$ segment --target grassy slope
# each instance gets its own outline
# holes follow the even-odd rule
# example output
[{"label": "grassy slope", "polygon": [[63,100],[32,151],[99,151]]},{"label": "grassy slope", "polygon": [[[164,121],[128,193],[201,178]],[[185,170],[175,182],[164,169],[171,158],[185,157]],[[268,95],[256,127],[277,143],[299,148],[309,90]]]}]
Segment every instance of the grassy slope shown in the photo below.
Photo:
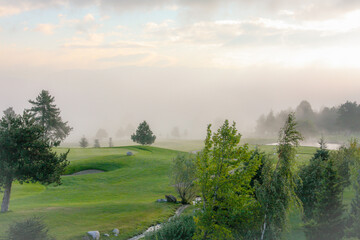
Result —
[{"label": "grassy slope", "polygon": [[[5,214],[0,214],[0,235],[4,233],[9,222],[34,215],[43,216],[50,229],[50,233],[59,239],[77,239],[87,231],[93,230],[110,231],[115,227],[120,229],[120,239],[124,239],[142,231],[152,223],[161,222],[174,212],[174,205],[154,203],[156,199],[161,198],[166,194],[173,193],[173,188],[169,186],[168,171],[172,157],[177,153],[175,151],[150,147],[122,147],[120,148],[83,149],[71,149],[69,156],[71,164],[68,170],[68,174],[86,169],[98,169],[107,171],[103,173],[77,176],[64,176],[60,187],[49,186],[45,187],[38,184],[14,185],[11,198],[10,207],[11,211]],[[125,155],[130,150],[136,154],[129,157]],[[65,149],[59,149],[61,153]]]},{"label": "grassy slope", "polygon": [[[125,239],[143,230],[152,223],[164,220],[174,211],[174,207],[164,204],[158,204],[154,202],[157,198],[161,198],[165,194],[173,191],[168,182],[168,170],[172,157],[177,153],[175,151],[150,147],[132,147],[86,149],[72,148],[69,157],[71,164],[67,170],[67,174],[88,169],[97,169],[107,171],[104,173],[79,176],[63,176],[63,185],[56,187],[46,187],[36,184],[19,185],[15,184],[12,194],[10,206],[11,212],[4,214],[0,214],[0,235],[5,231],[7,224],[11,221],[36,214],[44,217],[50,228],[52,234],[60,239],[77,239],[85,232],[91,230],[109,231],[115,227],[120,229],[120,239]],[[302,222],[298,212],[294,211],[290,218],[291,228],[285,238],[300,240],[305,239],[301,226]],[[203,141],[171,141],[158,143],[161,146],[186,151],[201,149]],[[297,158],[298,165],[306,163],[317,149],[313,147],[299,147]],[[276,146],[259,145],[261,149],[270,154],[275,154]],[[352,190],[347,190],[344,195],[344,202],[349,204],[353,195]],[[135,152],[135,156],[128,157],[124,155],[129,151]],[[59,152],[63,152],[67,149],[58,149]]]}]

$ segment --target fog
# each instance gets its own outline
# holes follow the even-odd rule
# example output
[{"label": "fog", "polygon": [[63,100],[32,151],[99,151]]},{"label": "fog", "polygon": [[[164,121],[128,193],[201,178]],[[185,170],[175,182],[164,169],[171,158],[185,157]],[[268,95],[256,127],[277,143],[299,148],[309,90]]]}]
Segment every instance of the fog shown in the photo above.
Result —
[{"label": "fog", "polygon": [[30,106],[28,99],[35,99],[42,89],[49,90],[50,94],[55,96],[55,102],[60,109],[62,118],[74,128],[66,142],[76,142],[84,135],[89,138],[93,138],[100,127],[108,132],[109,136],[114,138],[117,130],[121,128],[125,128],[130,124],[136,127],[141,121],[146,120],[155,134],[160,138],[172,138],[171,133],[174,127],[178,127],[181,134],[186,130],[188,139],[197,139],[205,137],[207,123],[212,123],[216,126],[220,125],[224,119],[235,121],[240,132],[246,136],[253,132],[259,116],[272,110],[276,112],[290,107],[294,109],[304,98],[311,103],[313,109],[317,110],[324,106],[335,106],[347,101],[360,101],[358,94],[360,90],[359,71],[350,71],[308,68],[300,69],[286,69],[250,68],[241,70],[225,69],[214,69],[158,67],[120,67],[122,68],[99,70],[71,70],[63,71],[32,69],[19,72],[15,70],[1,69],[3,86],[0,90],[0,108],[4,110],[11,106],[19,113]]}]

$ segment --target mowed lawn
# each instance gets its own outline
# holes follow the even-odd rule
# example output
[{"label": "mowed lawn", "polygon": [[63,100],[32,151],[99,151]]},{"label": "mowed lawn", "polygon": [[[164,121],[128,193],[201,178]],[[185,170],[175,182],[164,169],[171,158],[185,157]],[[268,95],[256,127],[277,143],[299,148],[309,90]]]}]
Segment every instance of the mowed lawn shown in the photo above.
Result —
[{"label": "mowed lawn", "polygon": [[[152,224],[163,221],[174,213],[176,206],[172,204],[156,203],[156,199],[163,198],[165,194],[175,194],[169,183],[169,169],[172,159],[176,155],[177,151],[152,147],[130,146],[129,147],[105,148],[71,149],[68,157],[71,163],[67,170],[66,175],[86,169],[98,169],[106,172],[94,174],[62,177],[62,186],[43,186],[39,184],[26,184],[22,185],[15,183],[13,186],[10,204],[10,212],[0,215],[0,237],[4,234],[10,222],[33,216],[41,216],[49,227],[51,234],[58,239],[80,239],[87,231],[98,230],[102,232],[108,232],[117,227],[120,231],[119,239],[125,239],[143,231]],[[127,151],[132,151],[135,156],[126,156]],[[67,149],[57,149],[58,152],[63,152]]]},{"label": "mowed lawn", "polygon": [[[44,186],[37,184],[14,185],[10,203],[10,212],[0,215],[0,236],[5,232],[10,222],[32,216],[42,216],[50,229],[50,233],[58,239],[80,239],[87,231],[98,230],[103,233],[109,232],[114,228],[120,228],[120,235],[118,239],[126,239],[145,230],[148,226],[163,221],[175,212],[176,205],[155,203],[156,199],[163,198],[165,194],[175,194],[174,190],[169,184],[169,170],[172,159],[179,152],[172,150],[154,147],[127,146],[125,147],[103,148],[90,148],[84,149],[72,148],[69,154],[70,165],[65,174],[69,174],[88,169],[98,169],[106,172],[94,174],[73,176],[63,176],[62,186]],[[305,239],[300,213],[295,209],[290,216],[290,229],[285,235],[285,239],[293,239],[300,240]],[[166,146],[174,149],[186,151],[201,149],[201,141],[182,141],[178,144],[173,140]],[[308,162],[318,148],[312,147],[299,147],[297,153],[297,167]],[[276,146],[258,145],[260,149],[273,156],[275,162],[277,157]],[[344,193],[344,204],[349,205],[354,194],[350,187]],[[134,152],[135,156],[125,156],[128,151]],[[59,148],[55,151],[64,152],[68,149]],[[250,145],[250,149],[254,149],[256,145]]]}]

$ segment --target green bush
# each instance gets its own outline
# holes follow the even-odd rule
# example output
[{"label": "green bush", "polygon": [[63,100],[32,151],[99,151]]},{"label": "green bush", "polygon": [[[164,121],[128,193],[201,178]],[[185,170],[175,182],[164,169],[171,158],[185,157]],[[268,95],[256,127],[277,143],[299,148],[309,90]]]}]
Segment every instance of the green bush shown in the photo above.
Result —
[{"label": "green bush", "polygon": [[12,223],[9,227],[7,234],[6,240],[53,240],[55,239],[49,236],[48,235],[48,230],[46,226],[43,222],[41,218],[37,217],[33,217],[20,221]]},{"label": "green bush", "polygon": [[194,235],[195,229],[195,223],[192,215],[183,215],[183,216],[171,218],[168,222],[161,224],[161,228],[155,232],[148,233],[145,237],[145,240],[191,240],[193,235]]}]

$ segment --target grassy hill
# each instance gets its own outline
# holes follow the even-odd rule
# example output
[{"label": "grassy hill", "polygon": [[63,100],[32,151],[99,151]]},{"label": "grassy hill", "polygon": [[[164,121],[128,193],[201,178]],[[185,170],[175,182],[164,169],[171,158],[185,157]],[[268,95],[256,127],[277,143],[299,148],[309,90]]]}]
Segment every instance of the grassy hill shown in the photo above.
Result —
[{"label": "grassy hill", "polygon": [[[151,147],[133,146],[131,147],[107,148],[71,149],[69,156],[71,163],[65,174],[69,174],[88,169],[98,169],[106,172],[94,174],[62,177],[63,184],[59,186],[44,186],[37,184],[27,184],[21,185],[14,183],[10,204],[10,212],[0,215],[0,236],[3,234],[10,222],[35,215],[43,217],[50,229],[50,233],[58,239],[79,239],[86,231],[97,230],[105,232],[117,227],[120,231],[120,239],[124,239],[142,231],[151,224],[164,220],[175,211],[175,205],[155,203],[156,199],[163,198],[165,194],[174,194],[173,189],[169,184],[168,171],[172,158],[176,155],[176,151]],[[132,151],[135,156],[126,156],[126,151]],[[58,149],[60,153],[67,149]]]},{"label": "grassy hill", "polygon": [[[174,190],[169,183],[169,168],[173,157],[181,150],[185,151],[200,149],[202,145],[200,141],[183,141],[177,145],[175,141],[162,145],[178,150],[172,150],[155,147],[143,146],[131,146],[107,148],[71,148],[68,159],[72,162],[66,171],[67,176],[62,177],[63,184],[59,186],[43,186],[39,184],[14,184],[10,204],[10,212],[0,215],[0,236],[4,234],[10,222],[32,216],[42,216],[50,229],[50,233],[55,237],[62,240],[79,239],[89,230],[98,230],[102,232],[110,232],[113,228],[117,228],[121,231],[118,239],[127,239],[132,236],[143,231],[152,224],[162,222],[174,213],[176,206],[170,204],[156,203],[156,199],[163,198],[165,194],[175,194]],[[300,240],[305,239],[301,226],[301,219],[298,212],[294,211],[290,217],[291,228],[285,238]],[[317,149],[313,147],[298,147],[297,164],[300,165],[306,163]],[[97,169],[105,172],[95,174],[71,176],[70,174],[89,169]],[[260,145],[260,149],[272,155],[276,154],[276,146]],[[349,204],[353,195],[352,189],[347,189],[344,195],[344,203]],[[68,150],[64,148],[59,148],[55,150],[62,153]],[[134,152],[134,156],[125,156],[128,151]],[[251,149],[256,147],[252,144]]]}]

